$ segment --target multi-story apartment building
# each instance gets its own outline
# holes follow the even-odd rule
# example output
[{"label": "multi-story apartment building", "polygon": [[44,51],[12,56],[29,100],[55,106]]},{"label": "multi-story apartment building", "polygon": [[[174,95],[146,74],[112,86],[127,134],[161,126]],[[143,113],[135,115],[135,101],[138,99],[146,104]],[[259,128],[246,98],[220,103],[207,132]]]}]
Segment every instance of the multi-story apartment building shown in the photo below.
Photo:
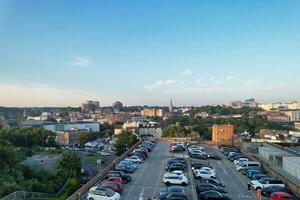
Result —
[{"label": "multi-story apartment building", "polygon": [[106,122],[110,123],[108,124],[123,123],[129,121],[131,121],[133,116],[127,113],[115,113],[107,115],[106,116]]},{"label": "multi-story apartment building", "polygon": [[272,111],[268,113],[267,116],[267,120],[273,122],[281,123],[285,123],[289,122],[289,116],[282,112],[278,111]]},{"label": "multi-story apartment building", "polygon": [[157,109],[154,108],[150,109],[143,109],[141,112],[142,116],[151,117],[162,117],[163,115],[163,110],[161,109]]},{"label": "multi-story apartment building", "polygon": [[81,111],[82,113],[86,113],[95,112],[100,106],[100,105],[99,101],[85,101],[85,102],[81,104]]}]

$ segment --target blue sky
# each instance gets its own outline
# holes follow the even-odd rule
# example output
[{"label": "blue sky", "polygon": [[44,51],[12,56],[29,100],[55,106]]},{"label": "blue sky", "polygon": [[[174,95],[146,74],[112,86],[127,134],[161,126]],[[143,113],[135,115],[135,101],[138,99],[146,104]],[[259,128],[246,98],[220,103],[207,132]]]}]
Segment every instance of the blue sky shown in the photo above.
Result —
[{"label": "blue sky", "polygon": [[34,1],[0,0],[0,105],[11,106],[79,105],[85,99],[97,99],[104,105],[109,105],[117,99],[128,105],[167,105],[171,97],[176,105],[197,105],[223,103],[253,97],[260,102],[300,100],[300,56],[300,0],[197,0],[193,1],[171,0],[134,0],[118,1],[102,0],[80,1],[66,0]]}]

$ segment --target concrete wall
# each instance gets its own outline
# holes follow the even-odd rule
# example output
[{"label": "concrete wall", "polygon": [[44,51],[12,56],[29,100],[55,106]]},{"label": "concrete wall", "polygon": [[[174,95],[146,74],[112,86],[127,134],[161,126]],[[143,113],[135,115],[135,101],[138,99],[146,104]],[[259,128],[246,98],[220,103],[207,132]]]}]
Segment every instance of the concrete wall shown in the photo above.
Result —
[{"label": "concrete wall", "polygon": [[299,180],[300,182],[300,157],[283,157],[283,167],[284,171],[288,173]]}]

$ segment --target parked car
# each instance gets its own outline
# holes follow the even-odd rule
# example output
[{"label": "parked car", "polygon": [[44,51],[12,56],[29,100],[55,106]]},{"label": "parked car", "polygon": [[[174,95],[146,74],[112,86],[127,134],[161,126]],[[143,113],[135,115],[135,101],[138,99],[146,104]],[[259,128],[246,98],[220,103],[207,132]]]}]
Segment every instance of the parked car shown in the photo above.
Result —
[{"label": "parked car", "polygon": [[160,189],[159,195],[159,199],[162,200],[166,200],[167,196],[172,193],[180,193],[187,194],[187,192],[185,188],[181,186],[168,186],[170,187],[165,187]]},{"label": "parked car", "polygon": [[266,197],[270,197],[272,193],[277,192],[284,192],[288,193],[289,192],[286,188],[279,186],[269,186],[271,187],[263,188],[262,191],[262,195]]},{"label": "parked car", "polygon": [[173,164],[169,166],[168,165],[165,169],[168,171],[172,171],[177,170],[185,171],[186,167],[185,166],[181,164],[175,164],[177,163]]},{"label": "parked car", "polygon": [[213,190],[208,190],[210,191],[201,192],[199,195],[199,199],[202,200],[230,200],[230,197],[229,199],[228,195],[220,193],[220,192]]},{"label": "parked car", "polygon": [[215,154],[207,154],[207,158],[216,160],[220,160],[221,158],[221,157]]},{"label": "parked car", "polygon": [[185,176],[174,174],[166,173],[165,175],[164,173],[163,179],[163,183],[165,183],[167,185],[184,185],[184,186],[188,184],[189,182],[187,177]]},{"label": "parked car", "polygon": [[214,174],[211,172],[209,172],[205,170],[195,170],[194,173],[195,178],[199,179],[204,178],[216,178],[215,174]]},{"label": "parked car", "polygon": [[97,187],[92,187],[89,191],[87,197],[88,200],[119,200],[121,199],[121,195],[119,193],[115,192],[109,188],[104,187],[100,187],[96,186]]},{"label": "parked car", "polygon": [[258,169],[249,169],[251,170],[247,170],[247,172],[246,176],[251,179],[254,175],[259,174],[263,174],[262,170]]},{"label": "parked car", "polygon": [[208,178],[203,178],[199,180],[201,181],[199,182],[204,183],[209,183],[219,187],[225,187],[225,185],[217,180],[218,179]]},{"label": "parked car", "polygon": [[196,184],[196,189],[197,193],[200,193],[205,191],[214,190],[219,192],[223,194],[225,193],[226,194],[227,192],[225,188],[223,187],[219,187],[209,183],[200,183]]},{"label": "parked car", "polygon": [[131,157],[123,159],[137,164],[141,164],[143,161],[143,160],[136,156],[133,156]]},{"label": "parked car", "polygon": [[168,196],[166,198],[166,200],[189,200],[188,195],[184,193],[180,193],[175,192],[168,194]]},{"label": "parked car", "polygon": [[257,174],[253,175],[250,179],[253,180],[260,180],[261,178],[268,177],[266,174]]},{"label": "parked car", "polygon": [[120,171],[125,173],[129,173],[130,174],[134,172],[134,169],[131,167],[127,165],[119,164],[115,167],[115,168],[116,171]]},{"label": "parked car", "polygon": [[110,178],[104,180],[107,182],[117,182],[122,184],[122,186],[124,182],[123,181],[121,177],[108,177]]},{"label": "parked car", "polygon": [[239,158],[233,161],[234,165],[236,165],[242,162],[244,162],[248,161],[248,159],[244,157],[240,157],[242,158]]},{"label": "parked car", "polygon": [[121,177],[124,183],[127,183],[131,181],[131,176],[128,175],[120,171],[110,171],[105,177],[105,179],[107,179],[111,177]]},{"label": "parked car", "polygon": [[186,159],[181,157],[175,157],[168,160],[173,160],[183,164],[187,164]]},{"label": "parked car", "polygon": [[181,153],[185,151],[185,148],[181,146],[178,146],[178,145],[174,147],[169,151],[172,153]]},{"label": "parked car", "polygon": [[264,178],[259,179],[261,180],[254,180],[250,181],[251,187],[255,190],[266,188],[272,186],[278,186],[285,187],[284,183],[281,181],[274,178],[270,178],[266,177]]},{"label": "parked car", "polygon": [[203,153],[204,152],[201,153],[192,151],[189,155],[190,157],[191,158],[205,160],[207,159],[207,154]]},{"label": "parked car", "polygon": [[260,169],[261,165],[259,162],[253,162],[247,161],[249,162],[245,162],[241,165],[236,166],[236,170],[241,172],[242,171],[246,169],[253,168],[251,169],[257,168],[255,169]]},{"label": "parked car", "polygon": [[123,187],[121,183],[109,181],[103,181],[100,185],[100,187],[104,187],[109,188],[116,192],[121,193],[122,193],[123,189]]},{"label": "parked car", "polygon": [[285,192],[275,192],[271,194],[270,200],[299,200],[300,198],[295,197],[295,196]]}]

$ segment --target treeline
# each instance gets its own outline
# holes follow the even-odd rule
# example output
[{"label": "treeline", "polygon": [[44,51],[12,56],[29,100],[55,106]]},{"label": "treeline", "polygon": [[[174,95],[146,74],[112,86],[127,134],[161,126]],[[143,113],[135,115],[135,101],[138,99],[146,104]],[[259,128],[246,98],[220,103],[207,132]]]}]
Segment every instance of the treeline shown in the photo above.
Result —
[{"label": "treeline", "polygon": [[73,192],[79,184],[80,176],[80,160],[73,152],[64,152],[57,163],[55,169],[50,172],[45,170],[39,166],[26,166],[20,163],[28,156],[31,156],[33,153],[32,149],[36,147],[38,148],[48,146],[55,145],[54,137],[54,133],[40,128],[32,128],[28,129],[0,129],[0,198],[15,191],[25,190],[26,191],[52,193],[57,193],[69,178],[69,184],[66,191]]},{"label": "treeline", "polygon": [[249,118],[248,116],[244,116],[240,118],[236,118],[224,119],[221,118],[217,119],[209,117],[207,118],[197,118],[186,116],[175,116],[160,122],[164,129],[163,134],[164,137],[187,137],[191,136],[196,137],[203,139],[210,139],[212,132],[212,126],[215,124],[232,124],[234,127],[234,133],[241,133],[245,131],[252,133],[258,133],[260,129],[264,129],[287,130],[291,130],[290,128],[284,127],[279,124],[267,121],[266,117],[258,116]]}]

